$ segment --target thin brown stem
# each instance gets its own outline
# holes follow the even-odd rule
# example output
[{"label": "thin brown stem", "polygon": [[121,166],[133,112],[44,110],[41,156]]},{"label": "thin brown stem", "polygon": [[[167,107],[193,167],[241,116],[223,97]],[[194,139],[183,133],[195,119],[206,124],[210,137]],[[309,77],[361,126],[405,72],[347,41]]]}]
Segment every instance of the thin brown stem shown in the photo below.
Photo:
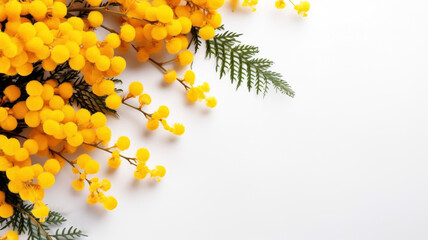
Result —
[{"label": "thin brown stem", "polygon": [[[110,149],[103,148],[95,144],[93,144],[83,143],[86,145],[91,146],[104,151],[109,153],[113,153],[113,151],[108,150]],[[136,158],[127,157],[123,155],[119,154],[119,156],[125,159],[132,165],[136,166],[138,165],[133,162],[134,161],[136,160]]]},{"label": "thin brown stem", "polygon": [[[57,155],[63,159],[69,164],[73,167],[77,169],[75,165],[75,163],[74,163],[68,159],[63,156],[63,155],[58,152],[55,151],[51,149],[48,150],[53,154],[56,154]],[[89,179],[85,178],[85,179],[89,185],[92,183]],[[83,173],[80,173],[80,170],[79,173],[81,174]]]},{"label": "thin brown stem", "polygon": [[132,108],[144,114],[144,116],[148,119],[150,119],[152,115],[144,111],[140,108],[138,108],[127,103],[123,101],[122,103],[127,106]]}]

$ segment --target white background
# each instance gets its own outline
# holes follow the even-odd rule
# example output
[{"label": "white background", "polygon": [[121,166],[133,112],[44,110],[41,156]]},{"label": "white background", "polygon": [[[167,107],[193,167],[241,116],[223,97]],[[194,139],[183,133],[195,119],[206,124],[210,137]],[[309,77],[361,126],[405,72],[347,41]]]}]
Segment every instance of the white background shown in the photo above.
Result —
[{"label": "white background", "polygon": [[[116,138],[124,134],[132,138],[132,146],[126,155],[131,155],[141,146],[149,148],[152,154],[150,164],[161,164],[167,167],[167,175],[161,183],[146,180],[138,182],[133,179],[133,169],[124,162],[121,168],[114,173],[103,167],[101,173],[114,183],[110,193],[118,199],[119,207],[110,213],[100,207],[86,205],[86,192],[77,193],[70,188],[73,177],[68,168],[58,177],[56,186],[47,193],[46,201],[51,208],[63,212],[74,226],[84,229],[91,240],[117,239],[196,239],[247,239],[334,240],[427,239],[428,195],[428,99],[427,95],[428,81],[428,2],[423,0],[405,1],[391,0],[361,1],[328,0],[312,1],[309,17],[305,19],[297,16],[291,7],[281,11],[275,9],[273,0],[263,0],[254,14],[243,10],[231,14],[229,6],[222,10],[225,28],[244,34],[242,42],[260,46],[262,56],[276,61],[274,69],[282,73],[297,93],[295,99],[274,92],[264,98],[247,92],[244,88],[236,91],[227,78],[219,80],[212,61],[203,60],[203,52],[197,57],[193,67],[198,76],[197,82],[209,81],[220,104],[213,110],[207,110],[202,104],[190,105],[186,103],[182,87],[178,84],[163,86],[160,72],[149,64],[129,63],[129,68],[123,76],[125,89],[130,81],[141,80],[154,101],[149,111],[163,104],[171,108],[170,122],[181,122],[187,126],[185,135],[175,138],[161,129],[149,135],[145,129],[145,121],[141,115],[124,107],[120,109],[121,120],[110,118],[109,123]],[[109,155],[97,152],[94,157],[105,163]]]}]

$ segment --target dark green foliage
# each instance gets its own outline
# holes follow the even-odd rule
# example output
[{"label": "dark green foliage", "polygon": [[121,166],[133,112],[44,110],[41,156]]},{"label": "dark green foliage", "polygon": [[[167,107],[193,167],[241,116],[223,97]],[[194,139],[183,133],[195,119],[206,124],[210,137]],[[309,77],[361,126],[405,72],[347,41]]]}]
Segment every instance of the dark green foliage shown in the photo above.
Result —
[{"label": "dark green foliage", "polygon": [[192,37],[189,43],[188,49],[193,43],[194,47],[195,53],[198,51],[202,44],[202,41],[200,37],[199,36],[199,28],[197,27],[192,26],[191,31]]},{"label": "dark green foliage", "polygon": [[[286,81],[283,80],[283,76],[279,73],[270,70],[274,62],[265,58],[258,58],[254,57],[259,53],[259,48],[254,46],[242,44],[238,38],[243,34],[233,33],[235,32],[226,31],[216,35],[213,39],[206,41],[206,57],[210,58],[214,57],[216,61],[216,71],[220,73],[220,79],[228,73],[232,83],[236,84],[238,89],[242,84],[246,84],[248,91],[255,90],[257,94],[262,93],[266,95],[270,87],[273,87],[275,90],[294,98],[294,92]],[[198,37],[193,34],[193,39]],[[221,26],[218,30],[224,30]]]}]

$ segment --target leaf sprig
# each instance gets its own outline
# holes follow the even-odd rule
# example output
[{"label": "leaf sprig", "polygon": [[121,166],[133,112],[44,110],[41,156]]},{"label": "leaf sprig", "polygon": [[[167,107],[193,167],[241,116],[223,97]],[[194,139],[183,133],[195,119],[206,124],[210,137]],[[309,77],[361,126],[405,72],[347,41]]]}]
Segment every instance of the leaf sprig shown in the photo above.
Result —
[{"label": "leaf sprig", "polygon": [[[206,58],[215,58],[216,62],[216,71],[220,73],[220,78],[228,74],[233,85],[236,84],[237,89],[245,83],[249,91],[254,90],[257,94],[262,93],[266,95],[271,87],[278,91],[291,97],[294,97],[295,93],[287,82],[283,78],[282,74],[270,70],[274,63],[273,61],[265,58],[257,58],[256,56],[259,52],[259,48],[251,45],[241,44],[240,40],[238,39],[242,34],[229,31],[225,31],[216,35],[213,39],[206,41]],[[192,39],[195,44],[195,51],[198,46],[196,31],[192,31],[193,37]],[[216,30],[224,31],[223,26]]]}]

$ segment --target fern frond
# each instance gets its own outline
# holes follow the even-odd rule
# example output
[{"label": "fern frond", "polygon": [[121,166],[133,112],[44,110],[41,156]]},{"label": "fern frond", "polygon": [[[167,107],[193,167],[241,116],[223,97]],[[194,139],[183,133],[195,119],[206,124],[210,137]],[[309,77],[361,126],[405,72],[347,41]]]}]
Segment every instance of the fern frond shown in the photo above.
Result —
[{"label": "fern frond", "polygon": [[53,239],[58,240],[72,240],[84,237],[88,237],[82,231],[78,229],[73,227],[68,227],[70,228],[63,228],[62,230],[58,229],[56,230],[55,234],[49,236]]},{"label": "fern frond", "polygon": [[272,87],[277,91],[294,98],[295,94],[290,85],[284,80],[281,74],[270,70],[274,63],[270,60],[265,58],[258,58],[254,57],[259,53],[259,48],[255,46],[242,44],[238,38],[243,34],[241,34],[229,31],[225,31],[216,35],[213,39],[206,41],[206,58],[215,58],[216,62],[216,71],[220,73],[220,79],[228,73],[232,84],[236,84],[237,90],[246,80],[246,85],[249,91],[254,90],[257,94],[262,93],[266,95],[270,87]]}]

